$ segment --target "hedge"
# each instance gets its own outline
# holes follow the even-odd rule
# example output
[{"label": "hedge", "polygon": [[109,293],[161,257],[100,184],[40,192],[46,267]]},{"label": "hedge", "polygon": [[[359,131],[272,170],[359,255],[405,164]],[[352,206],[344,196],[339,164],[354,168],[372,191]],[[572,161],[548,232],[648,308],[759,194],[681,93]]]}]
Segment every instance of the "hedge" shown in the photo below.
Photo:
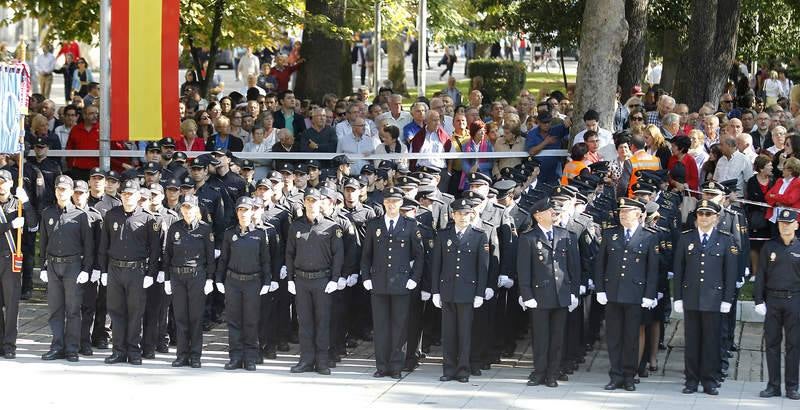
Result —
[{"label": "hedge", "polygon": [[526,67],[524,63],[515,61],[495,59],[476,59],[469,62],[469,69],[470,77],[481,76],[484,80],[484,87],[483,91],[486,96],[491,102],[501,97],[510,102],[515,99],[523,88],[526,80]]}]

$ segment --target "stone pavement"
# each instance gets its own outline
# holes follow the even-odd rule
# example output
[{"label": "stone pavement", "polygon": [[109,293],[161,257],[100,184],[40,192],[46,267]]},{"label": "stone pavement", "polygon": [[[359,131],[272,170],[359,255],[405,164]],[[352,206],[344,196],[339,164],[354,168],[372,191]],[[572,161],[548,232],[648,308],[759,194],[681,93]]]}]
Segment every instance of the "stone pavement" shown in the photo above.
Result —
[{"label": "stone pavement", "polygon": [[313,374],[291,375],[287,369],[298,361],[298,345],[291,345],[291,351],[279,354],[277,360],[268,360],[253,373],[242,371],[228,372],[221,369],[226,360],[226,326],[220,325],[205,334],[205,348],[202,370],[170,368],[175,353],[158,354],[156,360],[146,360],[143,367],[124,365],[107,366],[101,362],[110,352],[96,350],[93,357],[82,357],[79,363],[43,362],[38,357],[47,350],[50,341],[46,305],[36,296],[21,308],[17,361],[0,361],[0,392],[16,391],[15,400],[32,408],[73,408],[86,403],[85,390],[89,385],[97,403],[105,403],[107,408],[141,408],[148,405],[167,407],[198,404],[205,408],[255,403],[317,405],[356,408],[403,408],[408,407],[493,409],[502,408],[549,409],[559,406],[571,408],[647,409],[800,408],[800,403],[783,398],[760,399],[757,394],[765,385],[766,370],[763,355],[761,324],[741,322],[737,329],[737,341],[742,348],[732,360],[731,377],[723,385],[717,398],[701,394],[681,395],[683,360],[683,330],[680,320],[672,320],[667,329],[666,338],[667,350],[659,353],[659,370],[641,382],[634,393],[621,391],[607,392],[601,388],[607,382],[608,356],[601,344],[586,356],[586,362],[558,388],[526,387],[525,382],[531,366],[530,346],[527,340],[520,340],[516,354],[478,377],[471,377],[468,384],[438,382],[441,371],[441,351],[434,347],[421,367],[399,380],[373,378],[372,344],[361,341],[334,370],[332,377]]}]

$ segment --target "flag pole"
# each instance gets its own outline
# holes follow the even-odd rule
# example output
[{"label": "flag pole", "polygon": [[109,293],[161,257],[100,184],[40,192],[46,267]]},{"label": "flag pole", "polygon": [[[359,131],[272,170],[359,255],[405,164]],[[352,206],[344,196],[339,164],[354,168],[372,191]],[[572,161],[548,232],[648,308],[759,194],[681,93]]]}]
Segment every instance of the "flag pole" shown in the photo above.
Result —
[{"label": "flag pole", "polygon": [[99,144],[100,169],[106,170],[110,170],[110,110],[111,100],[110,45],[110,34],[111,0],[101,0],[100,5],[100,75],[102,83],[101,88],[101,94],[99,110],[99,129],[100,133]]}]

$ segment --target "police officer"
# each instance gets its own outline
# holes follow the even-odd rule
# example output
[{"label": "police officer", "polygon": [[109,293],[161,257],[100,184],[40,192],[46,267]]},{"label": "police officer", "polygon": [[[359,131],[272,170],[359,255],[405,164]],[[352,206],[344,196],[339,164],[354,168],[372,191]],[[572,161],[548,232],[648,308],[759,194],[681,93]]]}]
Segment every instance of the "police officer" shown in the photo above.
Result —
[{"label": "police officer", "polygon": [[48,292],[49,323],[53,337],[49,351],[42,356],[42,360],[53,360],[65,358],[72,362],[78,361],[78,353],[80,344],[82,289],[81,285],[89,281],[94,262],[94,238],[87,214],[72,204],[73,182],[70,177],[64,175],[57,177],[55,191],[56,205],[44,209],[40,223],[41,228],[39,262],[42,267],[40,278],[47,284]]},{"label": "police officer", "polygon": [[304,192],[304,201],[305,215],[293,222],[290,228],[286,246],[286,262],[288,277],[287,287],[290,293],[296,295],[295,300],[299,325],[300,357],[299,363],[291,368],[291,373],[301,373],[315,370],[321,375],[330,375],[328,359],[330,328],[331,293],[337,290],[337,281],[341,276],[344,257],[341,228],[334,222],[323,217],[320,212],[320,194],[317,189],[309,188]]},{"label": "police officer", "polygon": [[606,391],[622,387],[627,391],[635,391],[634,377],[638,368],[639,325],[642,317],[642,308],[652,309],[656,303],[658,279],[658,238],[652,231],[641,224],[641,218],[645,208],[644,204],[634,199],[620,198],[618,207],[621,226],[608,229],[603,233],[600,250],[595,261],[596,297],[599,303],[606,306],[606,332],[610,363],[609,375],[611,380],[605,387]]},{"label": "police officer", "polygon": [[800,400],[798,389],[798,374],[800,367],[800,309],[800,249],[800,243],[795,236],[798,226],[798,212],[791,210],[781,210],[777,217],[779,237],[771,240],[764,245],[761,250],[753,295],[755,304],[755,311],[762,316],[766,315],[764,327],[768,373],[768,381],[767,388],[759,393],[762,398],[781,396],[781,370],[780,361],[782,332],[786,337],[786,347],[785,366],[786,380],[785,385],[787,397],[793,400]]},{"label": "police officer", "polygon": [[198,198],[193,195],[186,195],[181,200],[180,211],[182,219],[171,225],[167,233],[164,254],[162,260],[162,269],[165,273],[164,291],[168,295],[172,295],[172,305],[174,314],[177,351],[177,359],[171,363],[173,367],[181,367],[189,365],[193,368],[201,368],[202,340],[202,322],[206,296],[213,290],[213,279],[215,271],[214,246],[214,235],[210,225],[203,221],[200,211]]},{"label": "police officer", "polygon": [[544,384],[548,387],[557,387],[561,360],[565,326],[568,312],[577,308],[579,302],[577,297],[580,263],[576,245],[567,229],[553,225],[554,217],[553,208],[548,198],[542,198],[533,204],[530,211],[536,222],[531,229],[520,236],[518,248],[517,271],[519,278],[520,293],[524,306],[531,310],[530,315],[531,325],[535,330],[533,334],[534,364],[535,370],[531,374],[527,383],[530,387]]},{"label": "police officer", "polygon": [[36,137],[33,142],[35,156],[30,159],[30,163],[36,167],[41,173],[43,177],[43,188],[42,195],[39,201],[39,205],[42,209],[55,204],[55,183],[56,179],[62,172],[60,161],[47,157],[49,148],[46,139],[42,137]]},{"label": "police officer", "polygon": [[462,383],[469,382],[473,310],[483,305],[489,266],[489,246],[487,232],[472,225],[473,219],[478,217],[473,210],[474,203],[469,199],[463,198],[452,203],[454,225],[440,232],[436,239],[433,255],[432,270],[432,301],[435,306],[442,309],[443,376],[439,377],[441,381],[457,380]]},{"label": "police officer", "polygon": [[261,301],[260,296],[268,293],[272,276],[269,245],[266,231],[256,228],[252,222],[253,200],[248,197],[241,197],[236,204],[237,225],[226,230],[222,248],[222,253],[216,267],[216,284],[219,291],[224,294],[227,309],[226,318],[228,325],[229,351],[229,361],[225,366],[225,370],[235,370],[243,367],[249,371],[254,371],[259,354],[258,347],[258,329]]},{"label": "police officer", "polygon": [[95,322],[95,316],[98,302],[97,297],[101,273],[97,256],[97,251],[100,244],[100,237],[102,228],[103,218],[100,212],[93,207],[88,206],[89,191],[89,187],[86,181],[74,181],[72,201],[76,208],[80,209],[86,212],[93,235],[93,242],[94,246],[91,250],[91,254],[94,261],[89,281],[82,286],[83,290],[83,299],[81,309],[81,326],[80,349],[78,353],[85,356],[93,356],[91,337],[92,327]]},{"label": "police officer", "polygon": [[152,285],[159,268],[158,262],[162,249],[160,239],[161,226],[152,215],[138,206],[140,195],[140,186],[137,180],[128,180],[123,184],[122,205],[106,212],[99,251],[102,284],[107,286],[108,309],[111,316],[113,329],[112,334],[113,354],[105,359],[105,364],[113,364],[127,361],[134,365],[142,365],[141,351],[142,323],[146,300],[146,289]]},{"label": "police officer", "polygon": [[716,377],[720,368],[721,313],[728,313],[734,300],[735,284],[737,277],[737,260],[739,251],[729,233],[720,230],[716,227],[721,208],[718,204],[705,199],[698,202],[696,209],[696,228],[682,233],[675,251],[674,272],[674,304],[673,308],[676,313],[684,313],[684,321],[686,345],[685,360],[686,383],[682,393],[687,394],[695,393],[702,382],[705,394],[718,395]]},{"label": "police officer", "polygon": [[406,342],[407,320],[409,312],[410,294],[420,283],[424,266],[424,252],[421,234],[414,219],[400,215],[400,208],[403,202],[403,191],[393,187],[384,191],[384,206],[386,213],[382,218],[374,219],[367,224],[361,259],[361,272],[364,288],[371,292],[371,300],[374,329],[374,344],[377,370],[372,376],[377,377],[389,376],[395,379],[400,379],[405,357],[403,349]]}]

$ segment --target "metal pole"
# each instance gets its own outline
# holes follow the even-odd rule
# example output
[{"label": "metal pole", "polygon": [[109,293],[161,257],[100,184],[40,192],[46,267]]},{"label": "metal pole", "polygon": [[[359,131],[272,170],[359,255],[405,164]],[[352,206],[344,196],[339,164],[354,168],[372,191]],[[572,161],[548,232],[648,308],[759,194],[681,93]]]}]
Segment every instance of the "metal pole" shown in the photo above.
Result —
[{"label": "metal pole", "polygon": [[99,128],[100,130],[99,149],[100,153],[100,165],[101,169],[110,170],[110,104],[111,100],[110,95],[111,78],[110,61],[110,23],[111,11],[110,6],[111,0],[101,0],[100,9],[100,77],[102,82],[101,89]]},{"label": "metal pole", "polygon": [[418,68],[419,72],[418,93],[419,96],[425,96],[426,90],[426,65],[427,35],[427,29],[426,25],[427,19],[427,0],[420,0],[419,22],[418,41]]},{"label": "metal pole", "polygon": [[375,31],[373,47],[373,65],[374,95],[378,97],[380,86],[381,60],[381,41],[382,19],[381,13],[382,5],[382,0],[376,0],[375,9]]}]

